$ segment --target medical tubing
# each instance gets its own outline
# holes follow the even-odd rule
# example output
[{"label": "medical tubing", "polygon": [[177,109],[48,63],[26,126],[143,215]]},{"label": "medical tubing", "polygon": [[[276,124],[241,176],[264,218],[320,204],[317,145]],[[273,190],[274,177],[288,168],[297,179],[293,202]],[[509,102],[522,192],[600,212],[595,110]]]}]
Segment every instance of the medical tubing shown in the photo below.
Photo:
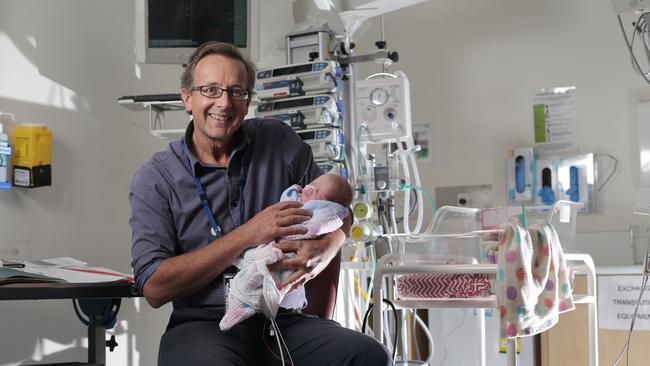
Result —
[{"label": "medical tubing", "polygon": [[368,131],[366,124],[362,122],[359,126],[356,137],[357,161],[358,171],[357,179],[360,185],[360,192],[366,203],[370,208],[372,205],[372,203],[365,185],[366,179],[364,170],[365,162],[362,166],[363,159],[362,159],[360,138],[361,136],[362,130]]},{"label": "medical tubing", "polygon": [[282,361],[282,366],[285,366],[285,362],[282,348],[282,344],[280,342],[280,338],[278,333],[277,332],[276,324],[274,320],[272,319],[271,318],[271,323],[274,330],[275,333],[276,331],[276,337],[275,337],[277,342],[280,355],[281,363]]},{"label": "medical tubing", "polygon": [[626,366],[629,365],[629,346],[632,332],[634,328],[635,321],[637,316],[639,306],[645,290],[648,280],[647,263],[650,252],[650,236],[649,234],[646,249],[646,253],[644,261],[644,274],[642,280],[642,285],[640,291],[639,298],[635,307],[628,334],[627,339],[622,348],[616,360],[614,361],[613,366],[617,366],[622,356],[623,352],[627,352],[626,362]]},{"label": "medical tubing", "polygon": [[[414,319],[420,326],[422,330],[427,338],[429,345],[429,354],[425,362],[428,365],[432,365],[433,361],[435,345],[433,341],[433,338],[429,329],[425,322],[424,322],[414,309]],[[419,354],[419,348],[418,351],[418,357],[422,357]],[[417,347],[417,342],[415,342],[415,343]]]},{"label": "medical tubing", "polygon": [[633,315],[628,333],[627,339],[622,348],[617,358],[613,364],[613,366],[617,366],[624,352],[628,353],[627,354],[626,359],[626,366],[629,365],[629,347],[631,336],[634,326],[637,315],[640,302],[644,292],[645,286],[647,285],[648,275],[644,274],[642,281],[642,286],[640,290],[640,295],[634,310]]},{"label": "medical tubing", "polygon": [[362,131],[366,126],[362,122],[357,130],[356,139],[356,145],[355,147],[357,151],[357,167],[358,171],[357,178],[361,183],[362,187],[360,188],[363,188],[363,184],[364,180],[362,177],[363,176],[362,161],[360,137]]},{"label": "medical tubing", "polygon": [[391,195],[389,203],[389,211],[391,226],[392,224],[390,233],[398,233],[397,224],[395,212],[394,199],[391,192]]},{"label": "medical tubing", "polygon": [[[402,352],[402,360],[408,361],[409,359],[409,353],[407,348],[408,342],[407,326],[402,328],[401,336],[402,342],[401,340]],[[406,324],[407,320],[407,311],[402,310],[401,313],[402,317],[402,324]]]},{"label": "medical tubing", "polygon": [[[408,216],[409,218],[413,213],[418,203],[417,195],[415,189],[410,189],[412,190],[409,190],[408,194],[413,194],[412,201],[413,199],[412,204],[409,205],[409,209]],[[401,218],[396,218],[396,222],[399,224],[403,221],[404,217],[399,217]]]},{"label": "medical tubing", "polygon": [[[286,343],[281,333],[278,325],[275,319],[271,319],[272,323],[275,329],[277,338],[281,342],[285,349],[287,353],[287,358],[288,356],[289,360],[290,365],[294,365],[290,352]],[[284,360],[283,358],[283,362],[284,364]]]},{"label": "medical tubing", "polygon": [[376,263],[375,251],[374,244],[373,246],[369,252],[370,252],[370,261],[369,261],[371,266],[370,271],[369,285],[367,293],[369,294],[365,300],[364,307],[362,308],[368,308],[370,305],[372,298],[372,293],[374,289],[373,284],[374,286],[374,282]]},{"label": "medical tubing", "polygon": [[417,318],[416,320],[417,313],[417,309],[410,309],[412,313],[412,325],[413,333],[412,331],[414,342],[415,354],[415,358],[416,356],[418,360],[421,358],[421,353],[419,345],[417,341]]},{"label": "medical tubing", "polygon": [[[406,153],[403,147],[399,134],[394,130],[394,135],[396,139],[396,143],[398,150],[398,157],[402,164],[402,170],[404,174],[404,181],[406,185],[410,185],[410,172],[408,167],[408,163],[406,157]],[[410,226],[408,218],[409,207],[410,203],[410,194],[404,194],[404,200],[403,225],[406,234],[411,234]]]},{"label": "medical tubing", "polygon": [[400,190],[411,189],[416,190],[420,190],[424,193],[432,207],[432,213],[435,213],[436,209],[436,204],[435,200],[430,192],[422,187],[414,185],[406,186],[408,185],[403,184],[401,185],[400,186]]},{"label": "medical tubing", "polygon": [[[399,324],[397,312],[396,308],[390,300],[386,299],[382,299],[383,302],[388,304],[391,308],[395,322],[395,327],[393,349],[392,359],[394,363],[396,354],[397,344],[397,339],[399,332]],[[365,334],[366,330],[366,326],[370,312],[373,310],[374,303],[369,306],[364,316],[362,328],[361,333]],[[384,328],[387,329],[388,327]]]},{"label": "medical tubing", "polygon": [[[415,184],[417,187],[421,187],[421,182],[419,174],[419,170],[417,166],[415,154],[415,145],[413,139],[409,136],[406,141],[407,147],[407,151],[409,151],[409,156],[415,180]],[[415,230],[414,229],[415,233],[419,233],[421,229],[423,221],[424,213],[423,205],[422,190],[418,189],[416,192],[418,212],[418,218]]]},{"label": "medical tubing", "polygon": [[95,325],[100,324],[106,327],[107,330],[113,328],[117,318],[116,318],[120,308],[121,302],[119,301],[112,301],[108,307],[104,306],[102,313],[99,317],[87,316],[87,319],[82,315],[80,310],[81,304],[79,304],[79,299],[72,299],[73,307],[75,313],[80,321],[85,325],[90,327]]},{"label": "medical tubing", "polygon": [[614,175],[617,171],[618,165],[618,158],[617,160],[614,156],[607,154],[595,154],[598,155],[602,155],[611,159],[614,161],[614,166],[611,173],[610,173],[604,181],[600,184],[598,188],[598,192],[600,192],[606,185]]},{"label": "medical tubing", "polygon": [[388,216],[387,212],[388,212],[385,207],[383,207],[384,203],[384,199],[378,196],[377,199],[378,210],[377,214],[379,221],[380,227],[384,228],[386,233],[390,233],[390,229],[388,223]]},{"label": "medical tubing", "polygon": [[[344,284],[344,287],[342,291],[344,291],[344,295],[349,299],[353,299],[353,295],[349,285],[346,280],[345,284],[344,282],[341,282],[341,284]],[[347,315],[348,317],[348,313],[346,310],[345,312],[345,319],[346,323],[348,320]],[[335,306],[336,308],[336,303],[338,303],[338,301],[335,302]],[[353,311],[355,305],[353,303]],[[359,324],[358,324],[359,326],[361,325]]]},{"label": "medical tubing", "polygon": [[[633,51],[632,44],[628,38],[626,31],[625,33],[625,28],[622,22],[620,15],[617,15],[618,22],[625,41],[627,47],[631,58],[632,64],[634,68],[642,77],[650,85],[650,81],[644,72],[643,72]],[[633,34],[634,37],[637,31],[638,24],[645,13],[638,18],[637,25]],[[645,40],[644,43],[645,46]],[[647,50],[647,44],[646,47]]]},{"label": "medical tubing", "polygon": [[[400,134],[395,130],[394,134],[398,148],[400,161],[402,162],[402,169],[404,173],[404,180],[406,185],[411,185],[411,174],[409,168],[409,163],[406,156],[407,154],[411,154],[410,160],[414,170],[415,184],[419,187],[421,184],[418,169],[413,155],[414,149],[413,141],[411,137],[407,137],[405,141],[407,147],[406,151],[403,147]],[[416,191],[416,195],[418,199],[418,214],[415,229],[411,231],[408,218],[409,214],[410,199],[410,195],[405,194],[404,203],[404,221],[403,223],[406,235],[412,233],[416,234],[419,233],[422,225],[423,217],[422,194],[420,191]]]},{"label": "medical tubing", "polygon": [[[284,366],[284,359],[282,355],[282,351],[279,344],[279,346],[281,354],[281,356],[279,356],[275,353],[267,342],[267,340],[265,334],[267,327],[267,326],[269,319],[266,319],[264,324],[262,328],[262,339],[265,346],[268,351],[276,358],[282,361]],[[291,362],[289,366],[293,366],[293,362],[292,364]],[[269,328],[270,332],[271,328]]]}]

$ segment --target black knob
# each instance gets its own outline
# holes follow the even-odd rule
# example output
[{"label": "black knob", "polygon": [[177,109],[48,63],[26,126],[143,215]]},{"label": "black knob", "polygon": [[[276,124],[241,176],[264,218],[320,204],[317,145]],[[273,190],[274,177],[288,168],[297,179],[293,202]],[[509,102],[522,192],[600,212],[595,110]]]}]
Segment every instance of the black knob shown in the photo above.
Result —
[{"label": "black knob", "polygon": [[118,344],[115,340],[115,336],[113,334],[110,339],[106,341],[106,347],[108,347],[111,353],[112,351],[113,353],[114,349],[118,346]]},{"label": "black knob", "polygon": [[378,41],[374,43],[378,49],[385,49],[386,47],[386,41]]},{"label": "black knob", "polygon": [[356,46],[355,42],[350,42],[349,45],[349,50],[353,50]]},{"label": "black knob", "polygon": [[310,52],[309,55],[310,61],[313,61],[319,58],[319,52]]},{"label": "black knob", "polygon": [[399,60],[399,56],[397,52],[398,51],[393,51],[395,52],[389,52],[387,55],[388,58],[394,62],[398,62]]}]

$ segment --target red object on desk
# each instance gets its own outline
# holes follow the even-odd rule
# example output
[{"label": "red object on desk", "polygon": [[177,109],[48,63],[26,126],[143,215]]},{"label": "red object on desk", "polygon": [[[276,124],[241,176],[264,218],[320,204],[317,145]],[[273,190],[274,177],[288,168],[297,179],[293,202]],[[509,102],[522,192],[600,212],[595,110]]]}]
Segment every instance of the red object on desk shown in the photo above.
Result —
[{"label": "red object on desk", "polygon": [[87,269],[71,267],[61,267],[65,269],[72,270],[82,272],[98,274],[114,276],[122,278],[119,282],[124,282],[133,283],[135,279],[131,276],[126,276],[126,277],[122,274],[97,270],[93,269]]}]

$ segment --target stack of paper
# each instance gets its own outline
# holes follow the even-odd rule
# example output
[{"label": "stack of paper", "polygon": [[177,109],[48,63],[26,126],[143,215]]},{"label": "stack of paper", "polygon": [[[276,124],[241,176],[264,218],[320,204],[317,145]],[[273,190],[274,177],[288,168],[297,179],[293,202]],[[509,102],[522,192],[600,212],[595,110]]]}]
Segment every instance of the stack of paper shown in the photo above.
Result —
[{"label": "stack of paper", "polygon": [[[122,281],[127,282],[133,282],[133,278],[131,275],[122,273],[109,269],[98,267],[90,267],[85,262],[72,258],[64,257],[53,258],[40,260],[24,261],[24,267],[19,269],[13,268],[0,267],[0,271],[12,270],[12,275],[16,280],[10,282],[31,282],[36,281],[40,278],[42,282],[49,281],[54,281],[74,283],[87,283],[110,282]],[[28,281],[20,281],[16,276],[21,273]],[[3,272],[0,272],[0,283],[4,283],[3,280]]]},{"label": "stack of paper", "polygon": [[65,282],[65,280],[58,278],[51,277],[40,274],[26,272],[22,270],[6,267],[0,267],[0,284],[17,283],[40,282]]}]

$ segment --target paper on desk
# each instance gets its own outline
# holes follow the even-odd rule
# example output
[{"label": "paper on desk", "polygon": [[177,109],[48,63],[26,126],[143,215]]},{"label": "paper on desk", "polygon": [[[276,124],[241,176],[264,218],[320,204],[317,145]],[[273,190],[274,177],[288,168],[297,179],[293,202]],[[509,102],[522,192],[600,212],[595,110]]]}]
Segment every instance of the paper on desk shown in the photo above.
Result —
[{"label": "paper on desk", "polygon": [[54,266],[58,267],[69,266],[87,266],[87,263],[70,257],[56,257],[52,258],[37,260],[33,260],[25,261],[25,265],[30,265],[33,267],[41,267],[45,266],[47,267]]},{"label": "paper on desk", "polygon": [[84,262],[68,257],[60,257],[34,261],[25,261],[25,266],[23,270],[26,272],[35,273],[47,276],[59,278],[71,283],[87,283],[108,282],[125,281],[132,282],[133,278],[131,275],[118,272],[110,269],[99,267],[90,267]]}]

